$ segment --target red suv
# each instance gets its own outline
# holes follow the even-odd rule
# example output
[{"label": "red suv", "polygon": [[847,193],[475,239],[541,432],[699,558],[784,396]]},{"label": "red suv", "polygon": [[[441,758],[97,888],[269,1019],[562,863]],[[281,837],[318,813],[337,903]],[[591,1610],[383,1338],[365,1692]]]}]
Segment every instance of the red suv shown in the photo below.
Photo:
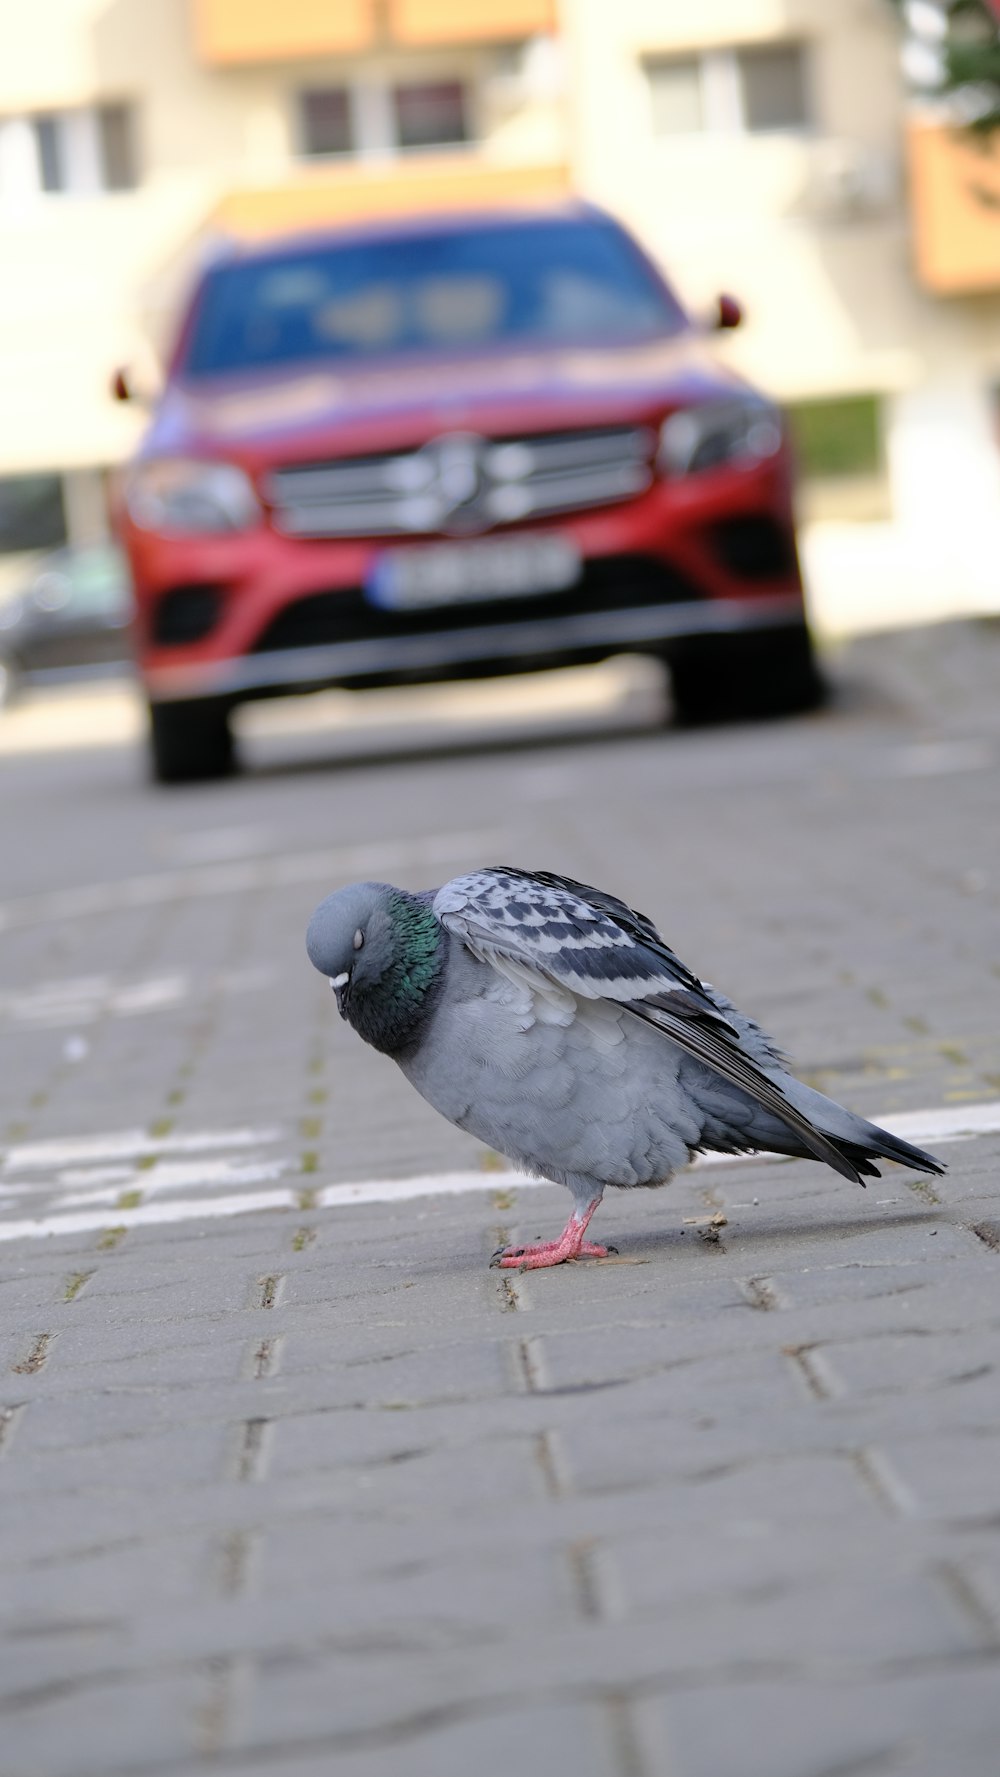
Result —
[{"label": "red suv", "polygon": [[[204,272],[182,323],[161,403],[120,488],[118,523],[134,577],[138,658],[149,701],[153,772],[163,782],[220,774],[233,764],[229,712],[243,700],[332,686],[360,687],[498,674],[594,660],[622,651],[652,653],[669,664],[677,713],[689,720],[790,711],[815,703],[820,691],[804,617],[791,509],[789,456],[778,410],[718,363],[649,258],[611,217],[580,203],[547,210],[400,220],[234,249]],[[721,298],[720,325],[739,320],[737,305]]]}]

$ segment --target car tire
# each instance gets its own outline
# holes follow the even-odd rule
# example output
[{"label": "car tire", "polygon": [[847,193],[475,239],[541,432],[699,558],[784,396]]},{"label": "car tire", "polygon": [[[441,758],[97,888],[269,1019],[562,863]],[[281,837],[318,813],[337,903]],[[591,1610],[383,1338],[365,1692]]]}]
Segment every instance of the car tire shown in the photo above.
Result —
[{"label": "car tire", "polygon": [[153,780],[164,785],[209,780],[229,775],[235,769],[235,753],[227,703],[219,698],[149,704],[150,764]]},{"label": "car tire", "polygon": [[9,658],[0,655],[0,708],[6,707],[14,701],[18,694],[20,686],[20,674],[17,664]]},{"label": "car tire", "polygon": [[758,720],[801,713],[817,708],[825,701],[826,688],[804,620],[777,628],[765,628],[734,634],[687,638],[677,642],[666,657],[671,683],[674,718],[682,726],[697,726],[742,720]]}]

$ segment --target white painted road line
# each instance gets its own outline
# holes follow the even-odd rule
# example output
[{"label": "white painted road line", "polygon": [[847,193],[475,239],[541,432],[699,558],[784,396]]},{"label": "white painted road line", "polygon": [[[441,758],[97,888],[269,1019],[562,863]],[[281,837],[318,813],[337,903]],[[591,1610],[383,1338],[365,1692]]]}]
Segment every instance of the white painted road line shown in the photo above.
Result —
[{"label": "white painted road line", "polygon": [[193,1153],[268,1145],[279,1139],[282,1132],[276,1128],[239,1127],[212,1131],[194,1131],[154,1137],[141,1128],[76,1137],[56,1138],[17,1145],[7,1151],[3,1175],[22,1170],[53,1169],[76,1165],[177,1153]]},{"label": "white painted road line", "polygon": [[68,1214],[6,1222],[0,1221],[0,1242],[60,1235],[76,1234],[121,1227],[129,1228],[199,1220],[267,1210],[296,1208],[298,1194],[289,1190],[275,1190],[212,1199],[159,1202],[142,1205],[131,1209],[89,1210]]},{"label": "white painted road line", "polygon": [[934,1143],[1000,1131],[1000,1100],[953,1105],[889,1115],[873,1119],[898,1137],[920,1146],[930,1146]]},{"label": "white painted road line", "polygon": [[[372,1180],[326,1187],[318,1194],[319,1205],[331,1208],[368,1203],[401,1201],[427,1196],[507,1188],[535,1188],[548,1185],[551,1181],[506,1169],[418,1176],[404,1179]],[[890,1132],[918,1145],[961,1141],[1000,1130],[1000,1100],[879,1117],[874,1120]],[[691,1170],[733,1165],[794,1163],[790,1157],[761,1152],[754,1154],[703,1154],[694,1159]]]},{"label": "white painted road line", "polygon": [[[212,1160],[204,1159],[158,1165],[151,1169],[130,1171],[126,1177],[103,1184],[76,1182],[72,1189],[61,1189],[57,1208],[61,1210],[101,1204],[114,1205],[131,1192],[141,1192],[141,1199],[209,1187],[217,1189],[268,1182],[299,1171],[298,1163],[290,1157],[279,1157],[269,1160],[254,1160],[247,1164],[225,1157]],[[65,1173],[60,1182],[64,1188],[68,1181]],[[196,1207],[198,1198],[190,1198],[190,1202]]]},{"label": "white painted road line", "polygon": [[87,977],[44,981],[25,989],[0,993],[0,1021],[35,1029],[78,1029],[106,1017],[123,1018],[148,1015],[170,1010],[188,1000],[204,1000],[216,995],[264,991],[275,980],[275,968],[260,966],[252,968],[192,974],[183,971],[131,980],[113,976]]},{"label": "white painted road line", "polygon": [[338,1208],[361,1204],[403,1201],[435,1195],[451,1195],[550,1186],[552,1182],[533,1175],[517,1173],[506,1168],[414,1176],[410,1178],[371,1180],[328,1186],[318,1191],[317,1202],[322,1208]]},{"label": "white painted road line", "polygon": [[[91,1175],[62,1173],[56,1181],[38,1180],[38,1189],[56,1189],[57,1201],[40,1217],[0,1220],[0,1242],[97,1231],[110,1226],[128,1228],[238,1215],[263,1210],[302,1208],[300,1190],[288,1188],[207,1198],[192,1195],[125,1208],[116,1205],[122,1186],[141,1183],[144,1191],[193,1187],[199,1176],[217,1188],[227,1178],[240,1185],[280,1175],[292,1162],[277,1158],[244,1164],[215,1160],[168,1169],[158,1182],[155,1168],[126,1178],[96,1169]],[[24,1181],[7,1181],[11,1171],[56,1170],[80,1160],[104,1160],[140,1153],[208,1151],[261,1145],[278,1139],[281,1131],[238,1129],[162,1138],[158,1143],[138,1131],[21,1146],[8,1155],[1,1191],[24,1200]],[[316,1191],[313,1208],[334,1209],[366,1204],[408,1201],[425,1197],[539,1188],[550,1181],[508,1170],[482,1169],[391,1179],[373,1179],[321,1187]],[[918,1144],[935,1146],[1000,1132],[999,1100],[933,1108],[876,1118],[888,1130]],[[740,1156],[703,1155],[693,1163],[698,1168],[769,1163],[788,1157],[763,1154]],[[23,1200],[10,1206],[23,1211]]]}]

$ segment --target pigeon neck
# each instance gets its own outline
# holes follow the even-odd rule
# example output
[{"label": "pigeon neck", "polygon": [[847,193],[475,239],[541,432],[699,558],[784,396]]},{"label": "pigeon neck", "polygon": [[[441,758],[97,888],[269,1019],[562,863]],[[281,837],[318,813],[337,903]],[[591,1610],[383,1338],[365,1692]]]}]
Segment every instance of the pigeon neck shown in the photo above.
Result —
[{"label": "pigeon neck", "polygon": [[436,998],[444,957],[441,927],[428,901],[399,891],[389,905],[394,940],[391,960],[379,980],[362,994],[350,998],[345,1005],[345,1015],[362,1039],[382,1052],[395,1057],[415,1040],[418,1030]]}]

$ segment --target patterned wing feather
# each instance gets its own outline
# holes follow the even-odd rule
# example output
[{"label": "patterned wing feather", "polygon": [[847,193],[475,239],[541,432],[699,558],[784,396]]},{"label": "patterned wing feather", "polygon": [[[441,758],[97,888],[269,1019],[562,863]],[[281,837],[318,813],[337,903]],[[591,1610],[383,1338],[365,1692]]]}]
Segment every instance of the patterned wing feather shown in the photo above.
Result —
[{"label": "patterned wing feather", "polygon": [[582,998],[604,998],[627,1003],[654,995],[667,996],[675,1015],[705,1018],[726,1030],[731,1028],[696,976],[672,953],[650,920],[614,897],[576,881],[546,872],[533,873],[498,865],[462,876],[444,885],[435,898],[434,909],[444,925],[486,961],[500,956],[542,973]]},{"label": "patterned wing feather", "polygon": [[497,865],[454,879],[437,892],[433,906],[442,924],[482,960],[497,967],[513,963],[581,997],[616,1001],[782,1120],[801,1140],[806,1150],[855,1182],[861,1182],[857,1168],[810,1120],[791,1105],[774,1078],[766,1074],[742,1045],[739,1032],[714,1003],[707,988],[670,950],[650,920],[609,894],[549,872],[534,873]]}]

